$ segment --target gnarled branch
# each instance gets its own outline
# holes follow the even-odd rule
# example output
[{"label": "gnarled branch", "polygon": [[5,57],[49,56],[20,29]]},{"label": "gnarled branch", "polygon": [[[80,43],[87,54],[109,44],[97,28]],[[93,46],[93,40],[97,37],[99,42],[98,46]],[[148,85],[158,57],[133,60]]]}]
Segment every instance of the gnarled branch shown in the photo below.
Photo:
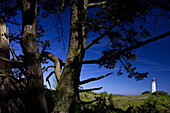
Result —
[{"label": "gnarled branch", "polygon": [[49,59],[53,62],[54,62],[55,66],[55,71],[54,69],[55,73],[55,75],[58,82],[61,76],[61,72],[62,64],[63,66],[62,60],[61,60],[57,57],[51,53],[49,52],[44,51],[44,52],[43,56]]},{"label": "gnarled branch", "polygon": [[107,74],[99,77],[93,78],[91,78],[80,82],[80,85],[88,83],[94,81],[99,80],[108,76],[114,73],[109,73]]}]

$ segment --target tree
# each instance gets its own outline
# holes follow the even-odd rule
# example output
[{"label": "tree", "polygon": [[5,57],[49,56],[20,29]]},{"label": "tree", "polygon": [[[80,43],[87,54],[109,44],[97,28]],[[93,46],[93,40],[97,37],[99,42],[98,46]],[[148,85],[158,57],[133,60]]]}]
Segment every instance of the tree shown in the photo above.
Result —
[{"label": "tree", "polygon": [[[47,66],[43,71],[50,67],[54,67],[54,71],[51,72],[47,78],[48,79],[54,72],[57,80],[57,92],[56,96],[57,98],[57,102],[54,109],[54,112],[74,112],[78,107],[81,103],[85,103],[80,100],[79,96],[79,92],[97,90],[101,89],[101,87],[99,88],[80,90],[78,88],[80,85],[104,78],[112,74],[111,72],[107,74],[96,78],[90,78],[84,81],[80,81],[80,74],[82,65],[87,64],[98,64],[112,70],[119,60],[126,71],[129,73],[128,78],[135,77],[136,80],[140,80],[147,77],[147,73],[140,73],[135,71],[136,67],[132,67],[132,63],[137,59],[135,52],[135,49],[147,44],[165,37],[169,36],[169,31],[162,34],[159,34],[152,38],[150,32],[146,29],[144,25],[139,26],[140,30],[137,29],[135,25],[137,21],[141,21],[145,22],[145,17],[152,14],[156,19],[160,16],[165,15],[168,10],[168,1],[164,0],[163,1],[157,0],[150,1],[144,0],[139,1],[137,0],[123,0],[125,1],[116,0],[112,1],[112,0],[105,1],[95,0],[64,0],[60,1],[52,0],[40,0],[37,4],[37,0],[32,1],[30,0],[16,0],[14,4],[13,3],[14,12],[19,8],[22,12],[22,39],[19,39],[23,52],[23,57],[22,61],[9,60],[9,56],[6,60],[6,62],[15,63],[13,64],[20,63],[25,68],[21,71],[25,76],[25,82],[24,82],[26,86],[24,90],[25,94],[23,94],[25,109],[26,113],[34,113],[38,112],[45,113],[47,112],[47,107],[43,91],[43,77],[41,69],[41,62],[43,62],[44,58],[51,60],[55,64],[52,66]],[[49,41],[46,42],[40,53],[39,52],[37,44],[37,15],[41,13],[37,11],[37,7],[43,10],[41,16],[46,17],[52,14],[57,14],[61,27],[61,33],[63,30],[63,28],[60,14],[64,12],[68,8],[70,12],[70,27],[69,46],[67,56],[65,63],[60,59],[56,56],[48,51],[46,51]],[[87,50],[94,45],[99,43],[100,39],[107,37],[110,39],[110,46],[106,50],[102,52],[103,56],[101,58],[93,60],[84,60],[84,56]],[[86,44],[87,35],[91,32],[95,32],[99,37],[94,38],[90,43]],[[117,74],[122,76],[121,67]],[[153,14],[155,10],[160,12],[158,14]],[[5,9],[1,11],[7,14]],[[1,58],[1,62],[5,57]],[[10,16],[9,17],[13,16],[13,12]],[[97,10],[93,10],[94,7]],[[8,21],[17,24],[15,22]]]},{"label": "tree", "polygon": [[[10,58],[9,52],[10,48],[11,50],[13,49],[9,47],[9,39],[8,34],[6,28],[6,24],[3,19],[4,18],[0,18],[0,57],[4,60],[0,61],[0,95],[1,101],[3,101],[8,104],[13,112],[20,113],[24,110],[23,103],[21,99],[19,94],[21,89],[20,88],[17,83],[18,81],[14,77],[12,74],[12,70],[11,65],[9,62],[5,62]],[[5,112],[8,113],[8,107],[6,106],[1,106],[1,112]]]},{"label": "tree", "polygon": [[[169,31],[165,33],[155,37],[149,39],[145,39],[142,37],[149,37],[150,35],[149,31],[148,31],[141,26],[143,30],[140,34],[135,30],[134,25],[126,28],[125,25],[131,24],[133,25],[137,19],[141,18],[143,19],[145,18],[141,17],[149,13],[153,8],[157,7],[158,3],[156,2],[162,3],[159,1],[154,1],[155,5],[154,7],[150,7],[151,2],[143,1],[137,2],[139,1],[112,1],[100,2],[84,0],[85,1],[73,0],[70,4],[70,28],[69,47],[66,61],[60,79],[58,83],[57,92],[58,90],[57,97],[57,102],[56,107],[54,111],[57,112],[68,112],[75,111],[76,99],[78,99],[78,103],[81,102],[78,98],[79,98],[78,93],[78,86],[82,83],[86,83],[99,79],[97,78],[89,79],[85,82],[79,80],[82,64],[86,64],[95,63],[110,69],[114,69],[114,68],[118,59],[129,73],[128,77],[131,78],[133,75],[137,81],[147,77],[147,73],[143,73],[135,72],[136,68],[132,68],[132,64],[129,62],[136,59],[136,54],[132,51],[144,45],[159,39],[169,36]],[[111,44],[112,42],[111,48],[103,52],[104,55],[100,59],[88,61],[84,61],[84,55],[87,49],[88,49],[95,44],[101,39],[105,37],[107,35],[110,39]],[[88,44],[85,44],[87,36],[88,31],[98,32],[100,36],[95,39]],[[100,7],[100,12],[96,12],[96,15],[92,17],[87,14],[88,8],[92,8],[95,7]],[[118,25],[119,30],[113,29]],[[103,78],[108,75],[98,77]],[[166,4],[165,0],[162,4]],[[120,70],[118,74],[121,74]]]},{"label": "tree", "polygon": [[24,55],[24,63],[26,70],[27,84],[27,86],[25,90],[25,101],[26,113],[47,113],[47,107],[43,91],[44,91],[43,78],[42,72],[41,69],[41,63],[39,57],[39,52],[37,44],[37,4],[37,0],[31,1],[26,0],[22,0],[22,42],[21,44]]}]

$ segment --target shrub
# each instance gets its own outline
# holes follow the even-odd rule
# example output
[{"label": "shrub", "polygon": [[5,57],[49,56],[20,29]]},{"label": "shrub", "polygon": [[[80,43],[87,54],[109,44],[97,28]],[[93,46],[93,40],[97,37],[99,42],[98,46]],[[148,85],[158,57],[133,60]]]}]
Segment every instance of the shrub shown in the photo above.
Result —
[{"label": "shrub", "polygon": [[141,93],[142,95],[145,94],[150,94],[152,92],[149,91],[145,91]]},{"label": "shrub", "polygon": [[169,96],[167,92],[161,91],[157,91],[153,93],[152,94],[152,95],[159,96],[163,96],[168,97]]}]

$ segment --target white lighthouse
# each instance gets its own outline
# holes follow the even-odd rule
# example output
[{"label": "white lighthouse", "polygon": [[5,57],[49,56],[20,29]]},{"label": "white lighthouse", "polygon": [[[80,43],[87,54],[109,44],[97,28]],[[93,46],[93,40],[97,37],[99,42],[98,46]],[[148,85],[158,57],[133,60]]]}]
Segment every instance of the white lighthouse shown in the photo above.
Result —
[{"label": "white lighthouse", "polygon": [[152,93],[156,91],[156,83],[154,77],[152,80]]}]

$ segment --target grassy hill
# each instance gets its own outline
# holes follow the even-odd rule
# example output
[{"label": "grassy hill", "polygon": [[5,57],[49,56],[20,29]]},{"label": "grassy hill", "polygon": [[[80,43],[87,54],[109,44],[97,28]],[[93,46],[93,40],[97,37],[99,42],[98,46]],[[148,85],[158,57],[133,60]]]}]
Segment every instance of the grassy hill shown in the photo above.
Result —
[{"label": "grassy hill", "polygon": [[[114,95],[105,93],[97,94],[99,93],[89,92],[82,92],[80,95],[81,100],[85,102],[94,100],[97,98],[101,98],[97,101],[92,103],[93,104],[84,105],[83,107],[88,111],[92,111],[97,112],[96,109],[97,108],[99,113],[106,112],[114,112],[127,112],[140,113],[155,112],[166,113],[170,113],[170,96],[164,92],[159,92],[159,91],[153,94],[149,93],[145,93],[141,95],[136,96],[132,96]],[[101,110],[100,108],[101,106]],[[91,110],[88,110],[89,109]]]},{"label": "grassy hill", "polygon": [[[89,92],[81,92],[80,95],[80,99],[78,102],[77,112],[75,113],[170,113],[170,97],[168,94],[168,93],[162,91],[158,91],[152,94],[150,92],[146,91],[147,92],[144,92],[140,95],[136,96],[132,96],[116,95],[108,94],[105,92],[98,94],[99,93]],[[57,92],[54,90],[45,89],[45,95],[47,102],[49,112],[51,112],[53,109],[56,102],[56,96]]]}]

